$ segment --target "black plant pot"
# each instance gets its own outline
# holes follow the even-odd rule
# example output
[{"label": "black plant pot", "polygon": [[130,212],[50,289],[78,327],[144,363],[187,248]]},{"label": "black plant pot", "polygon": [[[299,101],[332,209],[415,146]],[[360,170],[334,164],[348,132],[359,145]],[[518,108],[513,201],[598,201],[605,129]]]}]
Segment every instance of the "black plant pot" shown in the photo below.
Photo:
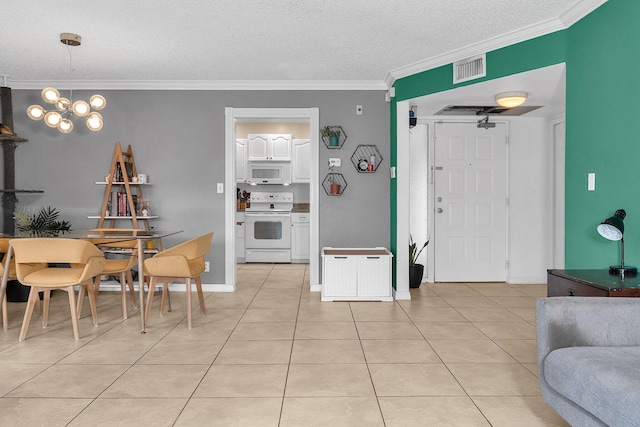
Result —
[{"label": "black plant pot", "polygon": [[419,288],[420,284],[421,284],[424,270],[424,265],[420,264],[409,265],[409,288]]},{"label": "black plant pot", "polygon": [[21,283],[16,280],[11,280],[7,282],[6,294],[8,302],[27,302],[31,287],[22,285]]}]

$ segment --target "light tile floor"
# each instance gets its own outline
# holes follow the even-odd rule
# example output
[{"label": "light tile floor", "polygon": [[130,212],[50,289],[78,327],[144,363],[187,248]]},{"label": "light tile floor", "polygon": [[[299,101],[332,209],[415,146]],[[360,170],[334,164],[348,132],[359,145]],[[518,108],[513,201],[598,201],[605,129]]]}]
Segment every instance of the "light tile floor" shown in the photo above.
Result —
[{"label": "light tile floor", "polygon": [[186,329],[185,293],[172,293],[173,311],[160,317],[156,298],[146,334],[139,334],[140,320],[135,309],[128,320],[122,321],[118,293],[102,292],[99,299],[100,326],[92,327],[86,299],[78,342],[73,339],[65,293],[53,294],[50,327],[41,329],[38,319],[33,319],[26,342],[16,343],[25,303],[9,303],[10,329],[0,337],[0,426],[296,426],[568,426],[541,398],[537,380],[535,336],[535,299],[546,295],[546,285],[509,285],[501,283],[427,284],[411,290],[412,300],[389,302],[321,302],[319,293],[309,293],[308,265],[239,264],[237,292],[206,295],[207,317],[194,308],[193,330]]}]

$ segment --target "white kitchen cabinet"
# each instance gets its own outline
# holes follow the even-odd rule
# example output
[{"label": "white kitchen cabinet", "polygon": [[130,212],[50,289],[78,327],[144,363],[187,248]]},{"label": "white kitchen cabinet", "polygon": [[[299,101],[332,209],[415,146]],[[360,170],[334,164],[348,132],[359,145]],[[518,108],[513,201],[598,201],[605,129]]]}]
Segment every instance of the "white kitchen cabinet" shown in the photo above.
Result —
[{"label": "white kitchen cabinet", "polygon": [[247,156],[246,152],[247,148],[247,139],[237,139],[236,142],[236,157],[235,161],[236,171],[236,182],[242,182],[244,183],[247,179]]},{"label": "white kitchen cabinet", "polygon": [[310,256],[310,226],[309,213],[292,213],[291,216],[292,229],[291,236],[291,259],[293,263],[305,263],[309,262]]},{"label": "white kitchen cabinet", "polygon": [[392,301],[391,268],[392,254],[385,248],[322,248],[322,278],[323,282],[321,297],[321,301],[369,300]]},{"label": "white kitchen cabinet", "polygon": [[235,238],[236,254],[237,262],[245,262],[245,235],[246,231],[245,218],[245,212],[236,212],[235,217],[236,221],[235,230]]},{"label": "white kitchen cabinet", "polygon": [[291,146],[292,138],[291,134],[249,134],[247,145],[247,159],[250,161],[291,161]]},{"label": "white kitchen cabinet", "polygon": [[292,144],[292,183],[309,183],[311,178],[310,174],[311,158],[311,142],[307,139],[293,139]]}]

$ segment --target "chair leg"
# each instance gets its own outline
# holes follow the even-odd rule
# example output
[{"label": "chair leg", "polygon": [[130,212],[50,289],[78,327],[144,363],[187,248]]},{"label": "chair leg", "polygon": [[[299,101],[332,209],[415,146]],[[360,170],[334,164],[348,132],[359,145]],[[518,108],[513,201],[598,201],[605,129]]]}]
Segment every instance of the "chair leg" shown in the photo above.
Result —
[{"label": "chair leg", "polygon": [[97,303],[97,295],[99,291],[99,277],[92,279],[88,279],[85,283],[89,297],[91,313],[94,326],[98,326]]},{"label": "chair leg", "polygon": [[[68,286],[70,287],[63,288],[68,294],[69,304],[71,316],[74,338],[79,341],[79,334],[78,317],[76,309],[76,304],[75,291],[73,286]],[[45,302],[47,297],[45,295]],[[91,293],[89,296],[91,297]]]},{"label": "chair leg", "polygon": [[199,300],[200,310],[203,315],[206,315],[206,311],[203,294],[202,287],[201,277],[199,276],[195,279],[196,281],[196,286]]},{"label": "chair leg", "polygon": [[122,313],[123,319],[127,320],[128,316],[127,308],[126,293],[126,277],[124,272],[120,272],[121,297]]},{"label": "chair leg", "polygon": [[167,304],[168,307],[167,312],[171,312],[172,311],[170,298],[170,294],[169,287],[170,283],[168,282],[164,282],[163,284],[161,301],[160,312],[161,315],[164,315],[164,308]]},{"label": "chair leg", "polygon": [[19,342],[24,341],[27,333],[32,315],[36,300],[39,298],[38,291],[35,287],[31,287],[25,312],[19,336]]},{"label": "chair leg", "polygon": [[2,312],[3,330],[6,331],[8,330],[8,318],[7,309],[8,307],[6,293],[2,301]]},{"label": "chair leg", "polygon": [[[42,326],[43,328],[48,326],[49,309],[50,305],[50,296],[51,290],[49,289],[45,289],[44,292],[44,300],[42,316]],[[36,299],[35,304],[39,304],[39,294]]]},{"label": "chair leg", "polygon": [[151,277],[149,281],[148,288],[147,304],[146,304],[144,316],[145,316],[145,322],[147,321],[150,311],[151,305],[153,301],[153,297],[157,283],[157,278],[155,277]]},{"label": "chair leg", "polygon": [[76,310],[78,319],[80,318],[82,309],[83,302],[85,291],[85,287],[81,285],[79,288],[77,300]]},{"label": "chair leg", "polygon": [[131,270],[126,271],[126,275],[128,282],[129,290],[132,302],[134,308],[138,308],[138,305],[136,293],[134,288],[134,284],[133,277]]},{"label": "chair leg", "polygon": [[35,308],[38,315],[38,316],[42,316],[42,307],[40,302],[40,298],[39,297],[36,301]]},{"label": "chair leg", "polygon": [[191,287],[191,278],[186,278],[186,289],[187,321],[187,325],[188,329],[192,329],[192,300],[191,296],[192,292]]}]

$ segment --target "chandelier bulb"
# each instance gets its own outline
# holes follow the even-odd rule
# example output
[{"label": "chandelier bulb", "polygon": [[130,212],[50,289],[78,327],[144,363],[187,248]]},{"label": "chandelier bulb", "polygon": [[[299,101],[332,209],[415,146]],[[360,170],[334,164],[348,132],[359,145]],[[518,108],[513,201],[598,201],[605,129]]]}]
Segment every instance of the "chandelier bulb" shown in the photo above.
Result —
[{"label": "chandelier bulb", "polygon": [[57,127],[57,126],[60,122],[62,120],[62,116],[57,112],[47,112],[44,117],[44,120],[46,124],[50,127]]},{"label": "chandelier bulb", "polygon": [[27,113],[29,117],[33,120],[40,120],[44,118],[45,112],[44,108],[39,105],[32,105],[27,109]]},{"label": "chandelier bulb", "polygon": [[92,112],[87,116],[86,123],[88,128],[92,131],[98,131],[102,129],[103,125],[103,120],[101,114],[96,112]]},{"label": "chandelier bulb", "polygon": [[67,118],[61,120],[59,124],[57,125],[57,129],[62,133],[70,133],[73,129],[73,122]]},{"label": "chandelier bulb", "polygon": [[52,87],[46,87],[41,93],[41,95],[44,101],[50,104],[54,104],[59,100],[60,96],[59,91]]},{"label": "chandelier bulb", "polygon": [[71,107],[71,103],[69,99],[67,98],[61,97],[56,101],[55,106],[59,111],[67,111]]},{"label": "chandelier bulb", "polygon": [[79,100],[73,103],[73,110],[74,114],[84,117],[88,115],[90,111],[90,107],[88,103],[84,101],[80,100]]},{"label": "chandelier bulb", "polygon": [[106,105],[106,100],[102,95],[96,94],[97,95],[93,95],[90,99],[90,105],[96,110],[102,110]]}]

